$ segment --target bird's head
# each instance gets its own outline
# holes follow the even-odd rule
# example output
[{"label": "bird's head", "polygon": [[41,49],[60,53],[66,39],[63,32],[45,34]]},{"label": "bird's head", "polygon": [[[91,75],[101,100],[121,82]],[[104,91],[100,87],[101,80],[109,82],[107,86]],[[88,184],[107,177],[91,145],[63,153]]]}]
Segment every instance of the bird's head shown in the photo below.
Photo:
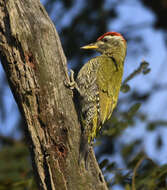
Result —
[{"label": "bird's head", "polygon": [[114,57],[115,59],[119,59],[117,58],[120,57],[124,60],[126,53],[126,41],[123,36],[119,33],[115,32],[107,32],[98,38],[96,42],[86,45],[80,48],[83,49],[90,49],[95,50],[103,54]]}]

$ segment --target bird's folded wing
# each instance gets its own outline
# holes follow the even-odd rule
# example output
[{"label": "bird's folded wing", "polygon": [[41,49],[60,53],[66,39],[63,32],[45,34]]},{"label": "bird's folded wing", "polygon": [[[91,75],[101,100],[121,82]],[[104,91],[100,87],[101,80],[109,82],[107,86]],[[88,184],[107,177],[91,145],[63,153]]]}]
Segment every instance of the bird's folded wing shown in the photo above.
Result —
[{"label": "bird's folded wing", "polygon": [[106,58],[104,63],[100,65],[98,70],[97,77],[97,82],[99,90],[99,94],[100,108],[100,114],[102,125],[111,115],[114,107],[113,106],[113,90],[112,88],[113,84],[111,83],[115,82],[112,80],[113,75],[115,71],[115,67],[113,62],[112,64],[112,60],[108,58]]}]

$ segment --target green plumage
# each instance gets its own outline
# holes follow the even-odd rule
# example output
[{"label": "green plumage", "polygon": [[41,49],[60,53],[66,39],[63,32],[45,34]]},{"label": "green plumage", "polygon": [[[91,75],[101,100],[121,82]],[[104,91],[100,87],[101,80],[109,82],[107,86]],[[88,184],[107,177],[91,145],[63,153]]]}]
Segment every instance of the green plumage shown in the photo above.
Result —
[{"label": "green plumage", "polygon": [[122,78],[123,72],[123,63],[115,63],[113,59],[106,55],[102,55],[96,57],[92,59],[87,63],[83,66],[79,73],[76,81],[82,95],[80,102],[82,120],[84,131],[88,137],[88,144],[95,138],[97,133],[106,120],[109,119],[117,103],[119,93],[121,85]]}]

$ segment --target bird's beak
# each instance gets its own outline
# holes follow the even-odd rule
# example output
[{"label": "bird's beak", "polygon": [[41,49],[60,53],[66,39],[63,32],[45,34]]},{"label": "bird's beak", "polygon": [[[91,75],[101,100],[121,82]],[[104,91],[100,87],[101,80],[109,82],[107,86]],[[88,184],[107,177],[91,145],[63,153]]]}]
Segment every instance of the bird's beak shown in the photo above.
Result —
[{"label": "bird's beak", "polygon": [[98,49],[98,45],[97,47],[96,43],[92,43],[81,47],[81,49]]}]

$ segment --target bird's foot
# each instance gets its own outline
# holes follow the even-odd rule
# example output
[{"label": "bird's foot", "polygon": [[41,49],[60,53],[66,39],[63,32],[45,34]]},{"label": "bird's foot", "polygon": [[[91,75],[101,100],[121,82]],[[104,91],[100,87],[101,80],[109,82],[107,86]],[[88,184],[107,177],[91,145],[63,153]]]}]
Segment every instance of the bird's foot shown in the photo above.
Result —
[{"label": "bird's foot", "polygon": [[76,88],[76,83],[74,79],[74,72],[71,68],[70,73],[70,81],[64,81],[65,86],[71,89],[72,90]]},{"label": "bird's foot", "polygon": [[74,79],[74,72],[71,68],[70,71],[70,81],[66,81],[64,82],[66,87],[70,88],[72,90],[76,89],[81,96],[82,94],[82,93],[80,89],[77,84],[77,83]]}]

